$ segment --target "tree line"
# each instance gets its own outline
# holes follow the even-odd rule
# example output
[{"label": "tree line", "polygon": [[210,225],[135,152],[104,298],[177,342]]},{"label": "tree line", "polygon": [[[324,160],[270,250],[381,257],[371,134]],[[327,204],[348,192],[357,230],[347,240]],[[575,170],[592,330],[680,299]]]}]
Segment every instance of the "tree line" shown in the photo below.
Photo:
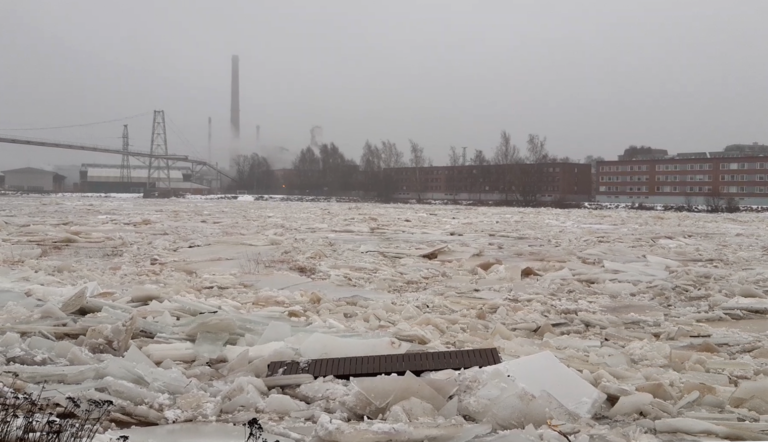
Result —
[{"label": "tree line", "polygon": [[[283,186],[290,191],[333,193],[349,191],[365,191],[387,197],[398,190],[392,173],[385,173],[386,169],[410,167],[415,176],[411,186],[419,199],[428,180],[423,169],[434,166],[432,159],[425,154],[424,147],[410,139],[407,151],[401,150],[393,141],[385,140],[377,144],[368,141],[363,145],[359,162],[346,156],[334,143],[322,144],[317,147],[307,146],[297,154],[291,165],[292,173],[278,179],[269,162],[266,158],[257,154],[241,155],[234,160],[236,187],[241,190],[263,193],[274,191]],[[569,157],[559,157],[550,153],[547,148],[547,138],[530,133],[523,150],[514,144],[509,133],[502,130],[498,144],[489,155],[481,149],[475,149],[470,153],[466,147],[458,148],[451,145],[448,150],[446,188],[441,191],[455,196],[459,193],[477,193],[480,197],[490,182],[500,185],[506,199],[514,199],[523,204],[534,204],[545,183],[542,169],[549,163],[569,163],[580,162]],[[588,156],[584,161],[593,163],[603,158]],[[471,176],[468,169],[460,166],[477,166]]]}]

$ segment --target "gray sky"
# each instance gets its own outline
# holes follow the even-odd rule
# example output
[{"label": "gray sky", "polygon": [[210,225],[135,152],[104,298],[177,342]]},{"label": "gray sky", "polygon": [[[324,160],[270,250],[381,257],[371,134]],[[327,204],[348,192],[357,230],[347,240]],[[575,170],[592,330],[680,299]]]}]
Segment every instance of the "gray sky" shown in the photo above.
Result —
[{"label": "gray sky", "polygon": [[[510,131],[516,144],[522,145],[528,133],[546,135],[552,153],[581,158],[590,153],[613,158],[629,144],[644,144],[673,151],[718,150],[731,143],[768,142],[768,62],[763,49],[768,37],[768,0],[652,0],[527,0],[409,0],[239,1],[183,0],[108,2],[101,0],[0,1],[0,129],[64,125],[107,120],[162,108],[188,145],[169,127],[169,151],[207,156],[207,116],[214,117],[214,159],[225,162],[230,141],[228,125],[231,54],[240,55],[242,148],[254,145],[256,124],[261,125],[263,142],[283,145],[295,151],[307,145],[311,126],[321,125],[325,141],[335,141],[345,153],[357,159],[364,141],[390,139],[406,150],[409,137],[421,143],[437,165],[445,163],[449,145],[483,148],[490,154],[502,129]],[[123,123],[128,123],[135,148],[148,150],[152,115],[127,121],[73,129],[0,133],[118,146]],[[0,169],[47,163],[118,162],[120,158],[4,144],[0,146]]]}]

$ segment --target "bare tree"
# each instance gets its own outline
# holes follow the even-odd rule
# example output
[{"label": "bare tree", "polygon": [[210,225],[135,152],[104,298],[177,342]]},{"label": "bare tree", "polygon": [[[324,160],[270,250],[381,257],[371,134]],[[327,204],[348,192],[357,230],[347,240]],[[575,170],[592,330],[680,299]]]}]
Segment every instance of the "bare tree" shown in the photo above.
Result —
[{"label": "bare tree", "polygon": [[546,146],[546,137],[542,138],[534,134],[530,134],[527,141],[525,163],[518,166],[515,175],[515,196],[520,203],[526,206],[534,206],[537,204],[539,195],[543,181],[544,164],[548,161],[549,156]]},{"label": "bare tree", "polygon": [[421,200],[422,183],[421,180],[421,170],[428,165],[429,159],[424,156],[424,148],[414,141],[409,139],[410,145],[410,154],[411,152],[410,163],[411,167],[415,168],[416,181],[416,185],[415,189],[417,193],[417,199]]},{"label": "bare tree", "polygon": [[393,168],[406,167],[406,164],[403,152],[398,149],[395,143],[394,143],[387,140],[382,142],[381,152],[382,162],[382,168]]},{"label": "bare tree", "polygon": [[489,162],[484,153],[481,149],[475,149],[475,152],[473,156],[470,161],[471,165],[477,165],[481,166],[484,165],[489,164]]},{"label": "bare tree", "polygon": [[694,207],[694,196],[692,195],[686,190],[683,194],[683,204],[686,210],[688,211],[692,211]]},{"label": "bare tree", "polygon": [[238,190],[245,190],[256,193],[265,193],[271,189],[274,183],[274,175],[270,163],[266,158],[255,153],[249,156],[245,155],[238,155],[233,160]]},{"label": "bare tree", "polygon": [[446,179],[446,183],[450,191],[453,195],[453,199],[456,199],[458,191],[459,177],[459,168],[462,164],[462,157],[455,146],[451,146],[448,159],[448,166],[450,166]]},{"label": "bare tree", "polygon": [[706,206],[707,204],[709,212],[719,212],[723,211],[724,199],[720,190],[718,186],[712,186],[712,190],[709,192],[705,198]]},{"label": "bare tree", "polygon": [[497,170],[500,174],[500,181],[503,187],[505,194],[505,200],[509,200],[509,195],[514,186],[514,177],[516,166],[523,161],[517,146],[512,143],[510,134],[505,131],[501,131],[500,140],[493,155],[492,162],[497,166]]}]

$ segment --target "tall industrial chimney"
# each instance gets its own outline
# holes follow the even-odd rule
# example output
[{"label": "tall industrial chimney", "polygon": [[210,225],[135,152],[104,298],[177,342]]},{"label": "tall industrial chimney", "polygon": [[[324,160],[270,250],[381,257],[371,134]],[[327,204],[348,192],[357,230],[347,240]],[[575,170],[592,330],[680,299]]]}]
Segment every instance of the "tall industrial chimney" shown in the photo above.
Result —
[{"label": "tall industrial chimney", "polygon": [[239,139],[240,135],[240,118],[239,95],[239,59],[238,55],[233,55],[232,58],[231,87],[231,125],[234,139]]}]

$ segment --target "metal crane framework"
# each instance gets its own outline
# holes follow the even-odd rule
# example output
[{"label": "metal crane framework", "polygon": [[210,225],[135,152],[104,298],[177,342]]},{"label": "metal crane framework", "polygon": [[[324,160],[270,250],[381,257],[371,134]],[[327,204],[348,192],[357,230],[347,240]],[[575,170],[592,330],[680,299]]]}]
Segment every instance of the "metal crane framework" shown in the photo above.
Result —
[{"label": "metal crane framework", "polygon": [[151,169],[158,161],[162,161],[161,167],[167,168],[177,163],[186,163],[190,165],[194,176],[198,176],[201,171],[206,167],[234,182],[238,181],[224,171],[206,161],[190,157],[186,155],[162,154],[158,154],[151,152],[123,149],[115,149],[101,146],[80,144],[72,144],[29,138],[9,137],[0,135],[0,143],[45,147],[109,154],[120,155],[128,155]]}]

